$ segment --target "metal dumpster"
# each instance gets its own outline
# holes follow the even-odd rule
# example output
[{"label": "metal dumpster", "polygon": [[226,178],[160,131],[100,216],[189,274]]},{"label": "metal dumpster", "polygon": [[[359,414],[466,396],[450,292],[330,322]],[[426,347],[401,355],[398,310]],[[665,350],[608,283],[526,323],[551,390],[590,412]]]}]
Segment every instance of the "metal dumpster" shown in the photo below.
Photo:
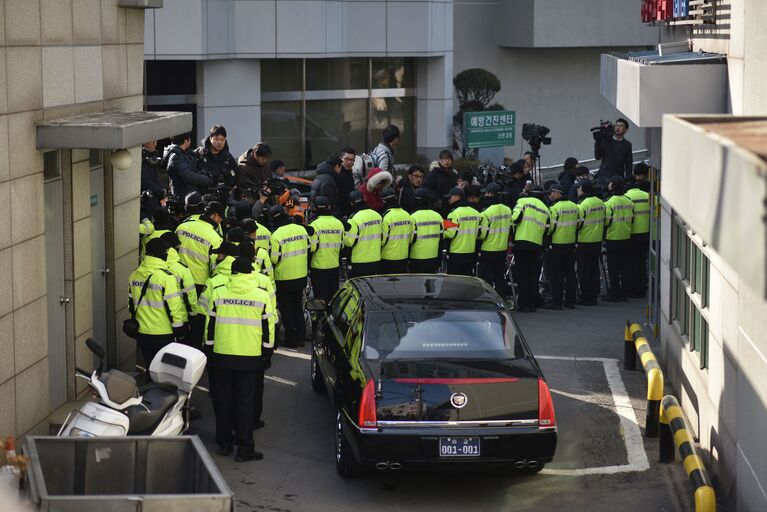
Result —
[{"label": "metal dumpster", "polygon": [[24,451],[30,458],[28,474],[28,490],[31,501],[43,511],[74,512],[93,510],[104,512],[173,512],[177,511],[230,512],[233,508],[232,493],[198,437],[188,436],[161,438],[142,436],[116,438],[42,437],[26,437]]}]

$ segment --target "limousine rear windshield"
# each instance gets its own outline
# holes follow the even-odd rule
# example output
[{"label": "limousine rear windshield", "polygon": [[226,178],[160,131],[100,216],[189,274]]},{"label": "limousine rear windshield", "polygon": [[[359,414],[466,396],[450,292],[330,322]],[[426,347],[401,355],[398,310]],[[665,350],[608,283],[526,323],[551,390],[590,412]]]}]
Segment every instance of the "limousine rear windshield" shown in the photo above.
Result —
[{"label": "limousine rear windshield", "polygon": [[497,311],[413,311],[371,312],[366,321],[365,346],[365,357],[370,360],[437,358],[480,359],[508,359],[522,356],[522,352],[513,323],[506,313]]}]

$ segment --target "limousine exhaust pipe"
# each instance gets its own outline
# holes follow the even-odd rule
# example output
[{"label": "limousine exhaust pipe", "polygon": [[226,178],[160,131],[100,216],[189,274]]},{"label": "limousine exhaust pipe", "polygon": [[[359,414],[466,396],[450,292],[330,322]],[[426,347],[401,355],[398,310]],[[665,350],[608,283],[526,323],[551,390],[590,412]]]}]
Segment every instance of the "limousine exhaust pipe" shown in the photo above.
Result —
[{"label": "limousine exhaust pipe", "polygon": [[526,467],[527,464],[525,460],[519,460],[513,463],[515,469],[522,469]]},{"label": "limousine exhaust pipe", "polygon": [[390,470],[395,471],[401,469],[402,465],[401,463],[393,461],[380,461],[375,464],[376,469],[383,471]]},{"label": "limousine exhaust pipe", "polygon": [[532,460],[527,462],[527,467],[533,469],[537,468],[539,466],[539,462],[534,460]]}]

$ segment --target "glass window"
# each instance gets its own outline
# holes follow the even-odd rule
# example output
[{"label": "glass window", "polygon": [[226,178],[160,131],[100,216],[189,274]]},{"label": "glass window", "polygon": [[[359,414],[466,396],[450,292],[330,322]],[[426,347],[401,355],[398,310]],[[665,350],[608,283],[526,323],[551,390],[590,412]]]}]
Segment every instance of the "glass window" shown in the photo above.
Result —
[{"label": "glass window", "polygon": [[415,68],[414,59],[398,57],[396,58],[375,58],[371,59],[371,89],[411,88],[415,86]]},{"label": "glass window", "polygon": [[700,368],[704,369],[708,368],[708,351],[709,335],[708,324],[706,320],[702,319],[700,334]]},{"label": "glass window", "polygon": [[[395,162],[400,163],[412,162],[415,158],[415,97],[380,97],[388,94],[400,94],[396,91],[367,91],[370,87],[377,89],[413,88],[415,84],[415,58],[339,58],[335,59],[274,59],[261,61],[262,91],[266,93],[291,92],[294,96],[282,97],[271,95],[275,100],[294,100],[298,101],[263,101],[262,106],[262,139],[272,144],[274,157],[285,161],[290,169],[310,169],[348,144],[359,152],[368,152],[379,143],[383,129],[390,124],[396,124],[402,132],[402,139],[395,151]],[[362,98],[347,98],[349,90],[356,90]],[[299,100],[296,93],[310,99]],[[302,94],[306,91],[312,91],[312,95]]]},{"label": "glass window", "polygon": [[157,95],[191,95],[196,94],[196,61],[192,60],[182,60],[178,61],[170,60],[146,60],[146,95],[150,96]]},{"label": "glass window", "polygon": [[60,166],[59,151],[57,150],[53,150],[44,152],[44,163],[43,161],[44,169],[44,180],[59,178],[61,174]]},{"label": "glass window", "polygon": [[378,312],[370,314],[366,327],[365,344],[365,356],[369,359],[415,359],[440,357],[461,358],[502,358],[511,359],[524,352],[515,348],[517,337],[513,324],[505,313],[494,311],[463,311],[459,310],[441,311],[422,311],[415,310],[398,312]]},{"label": "glass window", "polygon": [[271,102],[262,104],[262,140],[270,144],[273,153],[273,157],[284,161],[288,169],[298,169],[302,168],[301,127],[301,102],[295,101],[293,102]]},{"label": "glass window", "polygon": [[368,58],[339,58],[337,59],[306,59],[306,90],[333,90],[356,89],[365,89],[369,88],[368,73]]},{"label": "glass window", "polygon": [[310,169],[314,168],[332,154],[337,153],[342,147],[349,146],[360,152],[366,151],[367,99],[355,99],[353,100],[332,100],[306,101],[306,167]]},{"label": "glass window", "polygon": [[261,63],[261,88],[263,92],[272,92],[301,91],[303,88],[302,80],[303,70],[303,59],[264,59],[260,61]]},{"label": "glass window", "polygon": [[102,165],[103,155],[102,150],[98,149],[89,149],[89,166],[92,168],[98,167]]},{"label": "glass window", "polygon": [[369,149],[374,148],[382,139],[382,131],[391,124],[398,126],[401,131],[400,142],[394,150],[395,163],[413,162],[415,158],[415,134],[412,130],[415,126],[415,97],[396,97],[392,98],[371,98],[371,115],[369,139]]}]

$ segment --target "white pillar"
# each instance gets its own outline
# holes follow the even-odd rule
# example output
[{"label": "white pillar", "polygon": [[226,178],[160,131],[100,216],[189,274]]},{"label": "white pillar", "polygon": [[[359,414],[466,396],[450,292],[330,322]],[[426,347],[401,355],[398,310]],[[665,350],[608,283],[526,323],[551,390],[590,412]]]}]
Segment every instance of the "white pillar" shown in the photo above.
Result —
[{"label": "white pillar", "polygon": [[208,135],[209,128],[217,124],[225,126],[230,151],[235,158],[259,141],[261,136],[261,100],[260,61],[256,59],[229,59],[219,60],[199,61],[197,71],[197,141]]},{"label": "white pillar", "polygon": [[452,148],[452,118],[454,114],[453,85],[453,50],[445,52],[445,56],[422,58],[417,59],[417,89],[416,112],[417,136],[417,153],[425,155],[433,160],[441,150]]}]

